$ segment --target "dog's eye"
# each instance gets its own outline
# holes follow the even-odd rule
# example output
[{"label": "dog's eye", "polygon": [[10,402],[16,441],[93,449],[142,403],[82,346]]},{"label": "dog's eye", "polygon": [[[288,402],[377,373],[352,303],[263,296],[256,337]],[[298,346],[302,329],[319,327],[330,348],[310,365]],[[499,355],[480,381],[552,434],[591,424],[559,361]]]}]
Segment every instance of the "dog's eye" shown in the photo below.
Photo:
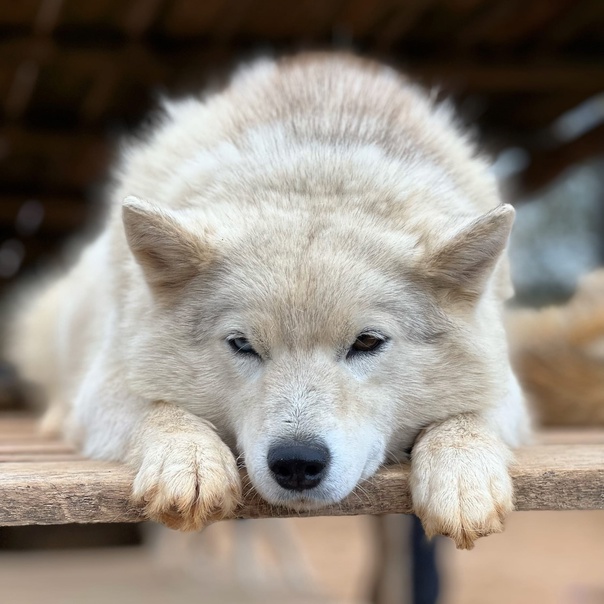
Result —
[{"label": "dog's eye", "polygon": [[376,351],[385,343],[385,339],[373,334],[365,333],[359,335],[349,350],[347,356],[349,358],[356,355],[364,353],[370,353]]},{"label": "dog's eye", "polygon": [[243,337],[234,337],[228,339],[228,342],[233,351],[239,354],[248,354],[252,355],[259,356],[247,339]]}]

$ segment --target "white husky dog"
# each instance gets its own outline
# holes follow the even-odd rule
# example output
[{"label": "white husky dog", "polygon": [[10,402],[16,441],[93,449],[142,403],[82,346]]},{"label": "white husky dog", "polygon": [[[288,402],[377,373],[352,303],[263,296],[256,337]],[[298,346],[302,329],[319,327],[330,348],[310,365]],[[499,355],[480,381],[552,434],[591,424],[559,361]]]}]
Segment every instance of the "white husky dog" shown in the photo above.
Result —
[{"label": "white husky dog", "polygon": [[79,441],[86,456],[128,462],[136,471],[132,497],[144,503],[148,517],[182,529],[195,529],[233,512],[242,493],[236,455],[243,459],[253,485],[267,501],[303,511],[338,502],[386,462],[411,452],[412,503],[428,534],[447,534],[461,547],[471,547],[477,537],[501,530],[503,517],[512,509],[511,451],[529,432],[523,398],[510,367],[502,321],[502,303],[511,293],[505,250],[515,211],[500,202],[495,181],[444,107],[436,107],[421,90],[390,68],[346,55],[305,54],[273,62],[265,59],[240,71],[222,93],[165,104],[163,117],[143,138],[127,146],[117,167],[107,227],[69,272],[32,297],[16,321],[11,355],[25,377],[43,385],[51,402],[45,426],[60,429]]}]

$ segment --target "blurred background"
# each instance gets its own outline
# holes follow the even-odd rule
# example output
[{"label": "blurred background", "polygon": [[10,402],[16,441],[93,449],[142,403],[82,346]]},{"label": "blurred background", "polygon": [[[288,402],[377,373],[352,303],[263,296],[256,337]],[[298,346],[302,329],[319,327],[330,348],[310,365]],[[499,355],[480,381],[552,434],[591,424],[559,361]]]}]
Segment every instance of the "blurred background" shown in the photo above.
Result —
[{"label": "blurred background", "polygon": [[[221,85],[233,66],[248,58],[314,48],[349,50],[379,58],[410,73],[439,97],[452,99],[463,122],[474,132],[500,180],[503,194],[519,210],[511,247],[517,306],[540,306],[568,301],[581,277],[604,263],[604,2],[600,0],[52,0],[0,0],[0,297],[18,280],[59,261],[74,233],[93,232],[103,212],[103,186],[120,137],[138,130],[161,94],[178,96]],[[375,602],[381,604],[435,601],[437,590],[433,548],[426,546],[409,518],[360,518],[248,521],[216,525],[199,536],[181,536],[152,526],[120,526],[0,528],[0,602]],[[601,512],[514,513],[504,534],[482,540],[472,552],[456,552],[447,540],[436,543],[441,602],[453,604],[554,603],[591,604],[604,601],[604,516]],[[1,365],[0,407],[14,411],[22,406],[20,390],[9,367]]]}]

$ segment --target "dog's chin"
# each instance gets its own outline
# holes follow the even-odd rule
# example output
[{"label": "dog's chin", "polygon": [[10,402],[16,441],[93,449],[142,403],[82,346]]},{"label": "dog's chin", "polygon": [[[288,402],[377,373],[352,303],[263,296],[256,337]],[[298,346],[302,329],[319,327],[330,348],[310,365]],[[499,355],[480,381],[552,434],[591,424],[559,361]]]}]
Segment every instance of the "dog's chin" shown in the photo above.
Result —
[{"label": "dog's chin", "polygon": [[299,512],[318,510],[337,502],[322,500],[302,495],[297,498],[291,498],[281,499],[269,503],[294,511]]},{"label": "dog's chin", "polygon": [[261,487],[257,487],[257,491],[263,499],[272,505],[298,512],[318,510],[338,503],[344,499],[349,493],[340,494],[322,492],[321,490],[314,492],[310,490],[295,492],[278,489],[265,489]]}]

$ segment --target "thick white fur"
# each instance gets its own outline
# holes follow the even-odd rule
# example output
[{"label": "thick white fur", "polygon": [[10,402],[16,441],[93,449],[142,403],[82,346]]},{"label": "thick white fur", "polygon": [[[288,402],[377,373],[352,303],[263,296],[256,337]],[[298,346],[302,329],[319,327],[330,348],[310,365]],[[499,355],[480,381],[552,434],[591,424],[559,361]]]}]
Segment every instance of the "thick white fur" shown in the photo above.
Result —
[{"label": "thick white fur", "polygon": [[[241,454],[254,487],[269,501],[302,509],[339,501],[387,460],[404,458],[412,445],[412,494],[415,508],[429,534],[449,534],[460,547],[471,547],[476,537],[501,530],[503,516],[512,508],[512,488],[507,469],[511,451],[529,432],[521,393],[509,365],[502,323],[502,303],[511,292],[504,253],[514,210],[500,203],[495,182],[467,139],[458,132],[446,107],[435,107],[423,92],[389,68],[344,55],[313,54],[255,64],[242,70],[221,94],[165,104],[163,117],[145,138],[127,146],[118,165],[107,227],[68,274],[46,287],[17,318],[11,353],[25,377],[43,384],[52,403],[46,426],[60,428],[79,440],[87,456],[127,461],[137,470],[133,497],[146,502],[149,516],[178,528],[195,529],[234,510],[241,488],[234,455]],[[322,438],[332,454],[327,476],[316,489],[301,493],[284,490],[271,478],[266,451],[276,440]],[[377,354],[348,358],[345,353],[361,332],[371,329],[389,337]],[[247,337],[262,358],[234,353],[225,340],[234,333]]]}]

